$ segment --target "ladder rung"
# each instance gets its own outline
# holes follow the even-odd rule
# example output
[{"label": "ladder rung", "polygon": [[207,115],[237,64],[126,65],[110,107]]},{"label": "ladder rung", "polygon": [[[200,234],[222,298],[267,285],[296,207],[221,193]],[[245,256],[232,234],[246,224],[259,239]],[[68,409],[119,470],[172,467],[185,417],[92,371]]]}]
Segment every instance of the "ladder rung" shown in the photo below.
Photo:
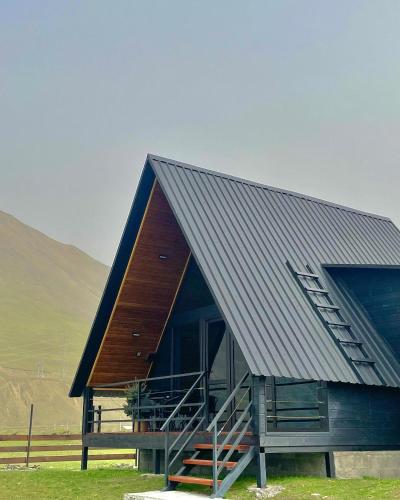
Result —
[{"label": "ladder rung", "polygon": [[357,345],[362,345],[363,343],[361,341],[357,340],[340,340],[339,338],[339,342],[342,344]]},{"label": "ladder rung", "polygon": [[328,325],[331,326],[342,327],[351,328],[351,325],[347,323],[340,322],[336,322],[327,320]]},{"label": "ladder rung", "polygon": [[308,292],[320,293],[323,294],[328,295],[329,292],[328,291],[324,289],[314,288],[304,287],[304,289]]},{"label": "ladder rung", "polygon": [[366,358],[364,359],[358,359],[350,358],[353,363],[360,363],[371,364],[375,364],[375,361]]},{"label": "ladder rung", "polygon": [[316,306],[317,307],[321,309],[336,310],[336,311],[340,310],[340,307],[332,304],[333,305],[323,304],[315,304]]},{"label": "ladder rung", "polygon": [[295,271],[295,274],[300,277],[305,277],[315,279],[319,279],[319,276],[313,273],[311,273]]}]

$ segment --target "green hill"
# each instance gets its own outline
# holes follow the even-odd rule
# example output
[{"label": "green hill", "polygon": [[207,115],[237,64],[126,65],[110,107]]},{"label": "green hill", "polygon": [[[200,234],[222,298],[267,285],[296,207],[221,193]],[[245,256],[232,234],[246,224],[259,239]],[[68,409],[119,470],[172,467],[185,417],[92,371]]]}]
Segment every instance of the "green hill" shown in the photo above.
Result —
[{"label": "green hill", "polygon": [[[81,402],[72,403],[65,397],[79,359],[109,271],[107,267],[73,246],[63,244],[22,223],[12,216],[0,211],[0,428],[26,419],[26,414],[20,417],[22,400],[27,404],[31,398],[39,404],[49,403],[49,397],[41,393],[41,385],[48,393],[52,383],[57,393],[65,392],[58,403],[61,407],[69,410]],[[51,402],[55,403],[53,394]],[[14,396],[19,402],[13,401]]]}]

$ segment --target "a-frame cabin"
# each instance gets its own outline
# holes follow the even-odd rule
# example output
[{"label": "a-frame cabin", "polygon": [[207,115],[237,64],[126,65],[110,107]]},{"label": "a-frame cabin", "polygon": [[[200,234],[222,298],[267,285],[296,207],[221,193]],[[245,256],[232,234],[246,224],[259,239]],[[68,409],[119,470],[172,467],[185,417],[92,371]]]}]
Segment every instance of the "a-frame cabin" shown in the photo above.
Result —
[{"label": "a-frame cabin", "polygon": [[[84,451],[82,465],[86,467],[88,447],[102,446],[134,448],[153,451],[155,471],[164,463],[167,488],[174,488],[181,482],[196,482],[213,487],[213,496],[222,496],[251,462],[255,467],[259,486],[266,484],[266,453],[323,452],[332,474],[332,451],[355,450],[400,450],[400,233],[391,220],[299,194],[269,187],[149,154],[108,281],[69,396],[84,398],[83,433]],[[107,414],[93,407],[93,397],[123,395],[128,387],[132,402],[132,426],[125,432],[104,432]],[[196,477],[198,468],[209,474],[209,479]]]}]

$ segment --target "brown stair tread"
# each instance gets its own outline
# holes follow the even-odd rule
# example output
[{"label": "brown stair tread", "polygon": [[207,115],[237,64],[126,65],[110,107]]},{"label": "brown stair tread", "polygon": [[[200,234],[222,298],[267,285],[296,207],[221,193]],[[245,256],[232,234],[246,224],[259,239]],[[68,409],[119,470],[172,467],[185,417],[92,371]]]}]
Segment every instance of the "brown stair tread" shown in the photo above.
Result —
[{"label": "brown stair tread", "polygon": [[[213,448],[213,444],[198,444],[194,445],[195,450],[196,449],[203,449],[212,450]],[[239,445],[234,448],[239,451],[244,451],[248,450],[249,446],[250,445]],[[224,446],[224,450],[230,450],[233,446],[228,444]],[[219,448],[222,446],[220,445],[216,446]]]},{"label": "brown stair tread", "polygon": [[[212,486],[213,485],[213,481],[212,479],[196,477],[192,476],[185,476],[172,475],[168,476],[169,481],[173,482],[191,484],[197,484],[201,485]],[[218,480],[219,485],[222,481],[223,480]]]},{"label": "brown stair tread", "polygon": [[[202,459],[184,459],[183,462],[186,465],[210,466],[214,465],[212,460]],[[231,469],[235,467],[237,463],[233,461],[229,461],[225,463],[225,467],[229,469]],[[217,466],[222,465],[223,461],[217,461]]]}]

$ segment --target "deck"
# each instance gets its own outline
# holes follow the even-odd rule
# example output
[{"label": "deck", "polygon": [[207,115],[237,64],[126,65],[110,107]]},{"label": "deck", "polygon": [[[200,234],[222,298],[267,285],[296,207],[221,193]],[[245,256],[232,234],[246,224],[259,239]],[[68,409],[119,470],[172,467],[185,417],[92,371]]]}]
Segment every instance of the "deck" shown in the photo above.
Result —
[{"label": "deck", "polygon": [[[83,445],[90,448],[95,447],[130,449],[160,449],[164,450],[165,444],[165,432],[116,432],[96,433],[88,433],[83,436]],[[194,443],[205,444],[212,444],[212,433],[201,431],[195,434],[188,445],[188,450],[194,450]],[[257,444],[257,438],[251,433],[247,433],[244,437],[243,444],[248,445],[253,445]],[[171,441],[180,434],[179,432],[170,432]],[[176,450],[180,447],[177,445]]]}]

